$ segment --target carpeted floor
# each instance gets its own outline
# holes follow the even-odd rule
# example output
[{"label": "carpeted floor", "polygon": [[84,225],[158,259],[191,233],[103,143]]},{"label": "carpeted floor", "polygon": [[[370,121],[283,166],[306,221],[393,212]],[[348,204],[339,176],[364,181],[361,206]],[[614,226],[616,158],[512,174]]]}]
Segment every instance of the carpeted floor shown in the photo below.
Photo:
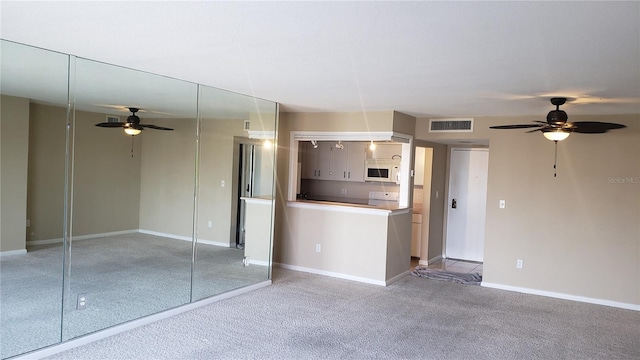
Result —
[{"label": "carpeted floor", "polygon": [[[2,325],[0,332],[0,359],[53,344],[164,310],[188,303],[191,297],[191,242],[177,240],[142,234],[128,234],[73,242],[71,253],[70,277],[66,285],[68,297],[64,302],[64,310],[62,314],[62,246],[58,244],[30,248],[28,254],[3,257],[0,263],[0,321]],[[243,250],[199,244],[193,282],[193,299],[196,300],[256,283],[268,279],[268,267],[254,265],[243,267]],[[76,310],[77,296],[86,293],[87,305],[83,310]]]},{"label": "carpeted floor", "polygon": [[640,359],[640,312],[454,283],[407,276],[388,287],[384,287],[275,268],[273,285],[188,312],[93,343],[51,356],[49,360],[124,359]]}]

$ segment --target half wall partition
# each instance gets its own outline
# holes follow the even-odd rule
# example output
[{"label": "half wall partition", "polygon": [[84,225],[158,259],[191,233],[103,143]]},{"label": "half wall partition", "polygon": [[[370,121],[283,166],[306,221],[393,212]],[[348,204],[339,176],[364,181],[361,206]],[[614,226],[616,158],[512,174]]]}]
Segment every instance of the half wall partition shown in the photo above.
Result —
[{"label": "half wall partition", "polygon": [[[0,282],[0,358],[7,358],[74,339],[113,326],[227,292],[270,281],[273,216],[275,148],[268,146],[277,133],[277,103],[184,81],[111,65],[2,40],[2,96],[0,126],[1,143]],[[145,126],[139,135],[125,135],[131,108],[140,109],[135,114]],[[248,182],[260,191],[242,192]],[[260,202],[259,212],[246,204]],[[249,144],[252,156],[244,155]]]}]

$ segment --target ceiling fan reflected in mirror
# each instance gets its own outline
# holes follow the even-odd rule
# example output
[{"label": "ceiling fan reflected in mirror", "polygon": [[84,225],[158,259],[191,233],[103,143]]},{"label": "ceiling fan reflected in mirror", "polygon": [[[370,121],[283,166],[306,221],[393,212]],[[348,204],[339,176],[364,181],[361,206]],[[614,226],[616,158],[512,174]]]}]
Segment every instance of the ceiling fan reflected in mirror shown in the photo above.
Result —
[{"label": "ceiling fan reflected in mirror", "polygon": [[535,124],[521,124],[509,125],[491,126],[490,129],[525,129],[532,128],[534,129],[526,132],[531,133],[540,131],[546,139],[554,141],[556,148],[554,164],[554,178],[556,175],[555,171],[557,158],[557,143],[567,138],[572,133],[597,134],[607,133],[610,130],[626,128],[626,125],[605,122],[587,121],[568,122],[568,116],[566,112],[558,108],[565,103],[568,98],[560,97],[554,97],[549,100],[557,109],[550,111],[547,115],[546,121],[535,121]]},{"label": "ceiling fan reflected in mirror", "polygon": [[172,128],[162,127],[150,124],[141,124],[140,119],[136,114],[139,110],[138,108],[130,107],[128,108],[131,113],[128,117],[126,122],[103,122],[94,125],[99,127],[114,128],[123,128],[126,134],[131,136],[135,136],[141,133],[144,128],[159,130],[173,130]]}]

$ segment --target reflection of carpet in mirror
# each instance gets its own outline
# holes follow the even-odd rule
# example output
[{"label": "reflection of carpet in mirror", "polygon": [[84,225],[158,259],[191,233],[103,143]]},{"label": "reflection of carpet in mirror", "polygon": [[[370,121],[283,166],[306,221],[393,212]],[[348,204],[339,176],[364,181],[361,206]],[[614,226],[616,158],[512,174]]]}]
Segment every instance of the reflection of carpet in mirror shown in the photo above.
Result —
[{"label": "reflection of carpet in mirror", "polygon": [[[191,298],[191,264],[192,242],[135,233],[73,242],[71,248],[71,263],[67,297],[65,304],[62,339],[65,340],[188,303]],[[0,283],[2,332],[0,357],[3,358],[60,342],[60,312],[62,285],[62,244],[30,247],[28,254],[3,257]],[[268,267],[253,265],[244,268],[242,250],[198,243],[193,282],[193,301],[256,283],[268,279]],[[86,294],[87,304],[84,310],[75,310],[78,294]]]}]

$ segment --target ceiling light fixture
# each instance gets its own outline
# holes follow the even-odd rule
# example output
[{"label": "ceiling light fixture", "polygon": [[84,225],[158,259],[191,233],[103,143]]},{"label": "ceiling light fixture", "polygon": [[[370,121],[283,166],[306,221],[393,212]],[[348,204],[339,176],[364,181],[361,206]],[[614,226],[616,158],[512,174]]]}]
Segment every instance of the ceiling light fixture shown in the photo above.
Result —
[{"label": "ceiling light fixture", "polygon": [[132,127],[126,127],[125,126],[124,131],[127,135],[134,136],[135,136],[140,134],[142,130],[141,129],[137,129]]},{"label": "ceiling light fixture", "polygon": [[314,149],[318,148],[318,145],[317,140],[312,140],[310,141]]},{"label": "ceiling light fixture", "polygon": [[373,151],[374,150],[376,149],[376,145],[373,141],[372,139],[369,146],[369,149]]},{"label": "ceiling light fixture", "polygon": [[551,129],[547,130],[542,130],[543,134],[544,137],[549,140],[554,141],[560,141],[564,140],[569,137],[570,133],[570,131],[565,129]]}]

